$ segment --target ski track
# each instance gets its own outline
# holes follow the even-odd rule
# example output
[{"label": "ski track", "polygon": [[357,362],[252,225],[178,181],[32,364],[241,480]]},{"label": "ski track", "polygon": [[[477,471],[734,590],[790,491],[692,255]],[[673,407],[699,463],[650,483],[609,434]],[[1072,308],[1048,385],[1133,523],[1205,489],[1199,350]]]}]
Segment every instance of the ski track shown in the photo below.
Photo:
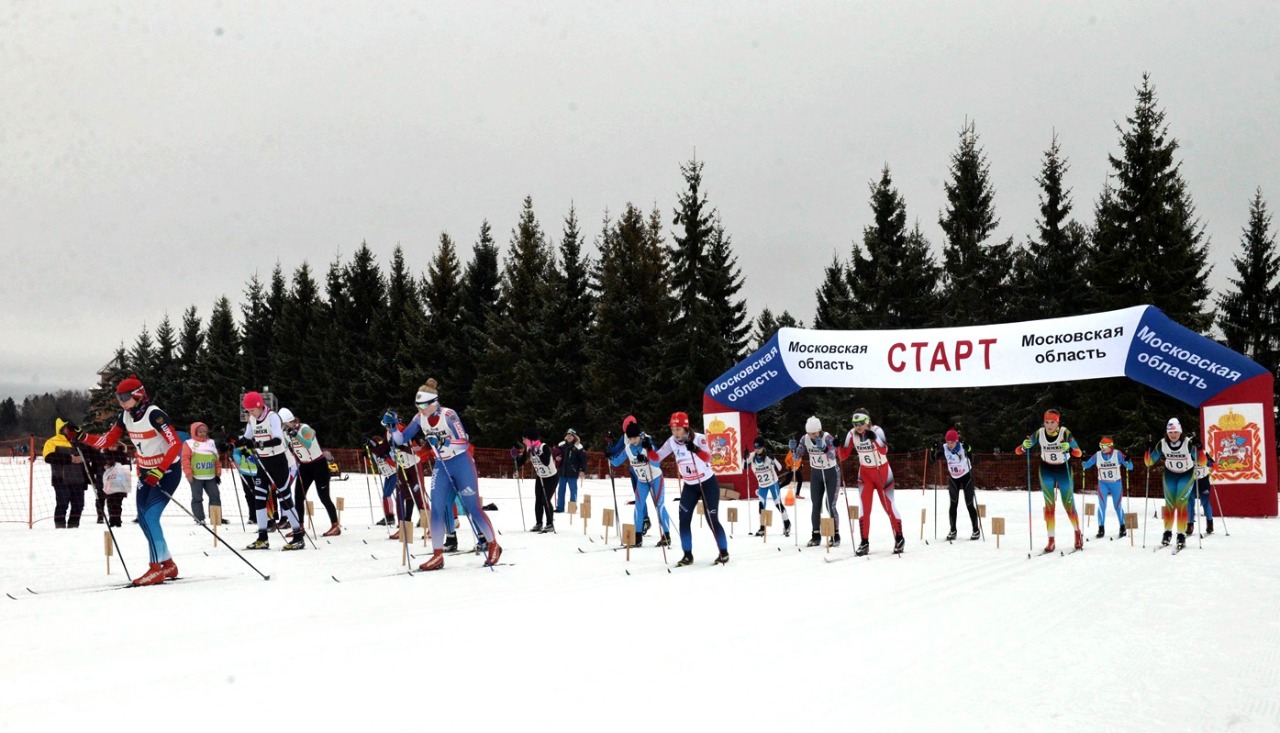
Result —
[{"label": "ski track", "polygon": [[[551,536],[522,531],[513,481],[483,481],[507,564],[488,570],[475,554],[448,555],[443,572],[416,571],[430,553],[417,538],[412,578],[400,566],[401,546],[369,523],[363,483],[334,486],[347,500],[343,535],[297,553],[241,551],[257,531],[229,524],[219,534],[273,579],[265,582],[176,510],[165,513],[167,534],[183,577],[219,579],[122,593],[89,592],[126,581],[117,557],[105,577],[101,533],[90,523],[76,532],[0,524],[0,589],[22,600],[0,599],[11,642],[1,674],[0,730],[63,729],[100,720],[103,710],[146,689],[160,696],[155,714],[180,716],[192,730],[226,730],[225,709],[248,716],[280,711],[273,691],[285,672],[304,705],[296,722],[362,726],[400,692],[446,702],[421,712],[435,725],[516,729],[551,702],[565,707],[563,725],[643,728],[706,713],[718,723],[764,730],[848,723],[873,730],[1280,730],[1280,624],[1274,612],[1280,593],[1270,549],[1280,532],[1278,521],[1231,519],[1232,536],[1210,535],[1175,557],[1120,540],[1087,542],[1083,553],[1027,558],[1026,495],[979,491],[990,517],[1003,515],[1012,533],[1001,540],[918,541],[907,521],[905,555],[895,559],[887,520],[879,506],[872,509],[871,556],[826,564],[826,548],[800,548],[779,533],[764,541],[740,531],[729,543],[731,562],[718,568],[711,532],[693,522],[694,567],[674,568],[682,552],[675,520],[667,566],[652,542],[631,552],[589,551],[602,543],[598,515],[586,543],[579,523]],[[636,680],[708,691],[702,708],[685,696],[617,719],[637,702]],[[131,572],[144,571],[145,543],[135,525],[116,531]],[[898,503],[907,520],[933,508],[932,497],[899,490]],[[1032,540],[1038,551],[1045,541],[1040,494],[1034,493]],[[796,536],[808,538],[809,502],[802,499],[793,513]],[[613,500],[598,482],[586,482],[598,510]],[[847,536],[830,557],[852,556],[857,540]],[[1058,539],[1070,542],[1069,522],[1059,508]],[[458,535],[465,548],[474,540],[464,521]],[[815,675],[828,692],[811,695]],[[67,674],[79,681],[68,695]]]}]

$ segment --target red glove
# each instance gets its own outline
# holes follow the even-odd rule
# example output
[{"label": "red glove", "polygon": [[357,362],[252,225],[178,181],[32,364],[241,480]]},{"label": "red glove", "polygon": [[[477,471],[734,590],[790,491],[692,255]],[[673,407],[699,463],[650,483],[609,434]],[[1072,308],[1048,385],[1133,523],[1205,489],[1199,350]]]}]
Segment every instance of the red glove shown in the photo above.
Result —
[{"label": "red glove", "polygon": [[157,468],[151,468],[142,475],[141,479],[143,483],[150,487],[156,486],[164,476],[164,472]]}]

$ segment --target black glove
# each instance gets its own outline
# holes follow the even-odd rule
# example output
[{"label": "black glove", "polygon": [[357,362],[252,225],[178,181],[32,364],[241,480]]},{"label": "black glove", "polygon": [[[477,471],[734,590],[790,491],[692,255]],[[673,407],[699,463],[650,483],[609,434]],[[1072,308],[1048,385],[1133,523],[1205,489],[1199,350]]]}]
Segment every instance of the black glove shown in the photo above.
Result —
[{"label": "black glove", "polygon": [[242,449],[253,448],[255,442],[251,439],[240,435],[234,442],[233,445]]},{"label": "black glove", "polygon": [[645,450],[650,451],[656,450],[654,444],[650,436],[646,435],[642,438],[641,445]]},{"label": "black glove", "polygon": [[605,436],[606,444],[611,444],[615,441],[615,436],[612,431],[608,431]]},{"label": "black glove", "polygon": [[66,437],[68,441],[74,444],[78,442],[82,436],[82,432],[78,426],[72,422],[67,422],[63,425],[62,434]]},{"label": "black glove", "polygon": [[216,485],[220,486],[221,482],[221,479],[219,475],[215,475],[214,480]]},{"label": "black glove", "polygon": [[1196,433],[1192,433],[1188,438],[1190,445],[1194,447],[1198,447],[1201,445],[1199,435]]},{"label": "black glove", "polygon": [[298,433],[298,430],[293,428],[284,428],[285,433],[292,437],[296,437]]}]

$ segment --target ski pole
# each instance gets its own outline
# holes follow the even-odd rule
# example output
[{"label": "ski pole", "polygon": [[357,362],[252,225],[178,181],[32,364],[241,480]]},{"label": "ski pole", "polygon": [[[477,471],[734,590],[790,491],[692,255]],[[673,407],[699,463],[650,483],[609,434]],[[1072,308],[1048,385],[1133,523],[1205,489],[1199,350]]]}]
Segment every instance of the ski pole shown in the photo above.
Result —
[{"label": "ski pole", "polygon": [[371,528],[374,524],[375,520],[371,491],[370,477],[373,473],[374,469],[367,444],[365,450],[365,457],[366,463],[363,467],[366,479],[366,485],[367,497],[369,504],[369,508],[371,519]]},{"label": "ski pole", "polygon": [[[1032,555],[1034,548],[1032,521],[1031,476],[1030,459],[1030,449],[1025,450],[1026,462],[1027,486],[1028,519],[1029,547],[1028,560]],[[1030,441],[1030,436],[1028,436],[1026,441]]]},{"label": "ski pole", "polygon": [[934,538],[936,542],[938,538],[938,501],[939,497],[938,484],[941,483],[941,466],[939,466],[938,471],[939,475],[934,487],[935,509],[934,518],[935,516],[934,527]]},{"label": "ski pole", "polygon": [[[616,486],[615,478],[611,466],[607,472],[609,477],[611,488],[613,493],[615,509],[615,522],[620,521],[617,515],[618,510],[617,509]],[[622,532],[618,530],[617,534],[621,545],[622,543]],[[641,528],[636,526],[635,531],[639,532]]]},{"label": "ski pole", "polygon": [[[262,463],[256,454],[250,454],[251,458],[256,464],[260,473],[266,477],[277,503],[278,516],[276,523],[276,529],[282,540],[288,543],[289,539],[283,532],[279,519],[286,519],[279,505],[281,498],[281,490],[275,482],[274,478]],[[302,531],[304,537],[311,541],[313,549],[319,549],[312,538],[307,534],[305,526],[299,517],[299,527]],[[284,493],[284,499],[292,498],[288,492],[294,476],[290,475],[286,482]],[[298,517],[298,508],[294,506],[295,517]]]},{"label": "ski pole", "polygon": [[1218,518],[1222,520],[1225,537],[1230,535],[1225,519],[1225,512],[1222,505],[1220,497],[1217,492],[1215,485],[1211,482],[1210,486],[1211,488],[1212,499],[1218,503],[1219,513]]},{"label": "ski pole", "polygon": [[[450,483],[451,490],[456,500],[459,498],[456,483],[451,474],[444,468],[439,441],[433,436],[429,436],[429,440],[436,458],[435,464],[433,468],[433,477],[436,471],[442,472]],[[465,511],[466,514],[478,541],[482,535],[478,526],[470,511]],[[488,563],[487,551],[486,553],[486,564],[492,571],[495,567]],[[480,499],[477,491],[476,500],[477,508],[479,505]]]},{"label": "ski pole", "polygon": [[[1149,490],[1151,467],[1149,460],[1149,450],[1144,451],[1144,465],[1146,472],[1144,491],[1144,509],[1143,532],[1143,543],[1142,547],[1145,549],[1147,534],[1147,527],[1149,523],[1149,498],[1150,500]],[[1148,444],[1150,444],[1150,438],[1148,438]]]},{"label": "ski pole", "polygon": [[517,491],[522,523],[522,531],[527,531],[527,525],[523,508],[522,491],[522,485],[521,468],[516,458],[513,455],[513,461],[517,486]]},{"label": "ski pole", "polygon": [[[107,508],[108,515],[106,524],[117,556],[119,558],[127,579],[132,583],[132,578],[130,575],[124,560],[124,556],[120,549],[113,530],[109,514],[109,509],[104,498],[104,508]],[[82,467],[91,486],[94,486],[96,492],[99,490],[90,471],[79,443],[71,442],[74,448],[81,461]]]},{"label": "ski pole", "polygon": [[[270,580],[270,576],[263,573],[250,562],[239,552],[225,541],[221,536],[204,524],[198,524],[213,536],[217,542],[219,542],[253,570],[265,581]],[[194,516],[186,506],[176,500],[173,495],[161,488],[157,484],[156,488],[169,498],[170,502],[176,505],[194,520]]]},{"label": "ski pole", "polygon": [[[243,532],[245,529],[245,523],[243,502],[241,500],[241,495],[243,487],[242,484],[241,491],[236,491],[237,506]],[[240,480],[240,475],[238,469],[234,469],[237,480]]]}]

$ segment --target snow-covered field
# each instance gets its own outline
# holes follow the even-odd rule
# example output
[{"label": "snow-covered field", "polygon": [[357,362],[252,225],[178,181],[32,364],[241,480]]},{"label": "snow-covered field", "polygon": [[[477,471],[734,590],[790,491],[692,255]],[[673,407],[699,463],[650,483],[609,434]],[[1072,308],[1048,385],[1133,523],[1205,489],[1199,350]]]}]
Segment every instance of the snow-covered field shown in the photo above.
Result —
[{"label": "snow-covered field", "polygon": [[[1080,554],[1028,557],[1026,493],[979,493],[990,517],[1006,517],[1009,536],[953,545],[934,540],[934,494],[898,490],[908,541],[906,555],[894,558],[885,514],[873,508],[872,555],[828,564],[822,558],[853,555],[852,532],[842,526],[843,547],[805,550],[778,531],[763,542],[737,523],[729,565],[715,568],[712,534],[694,520],[695,567],[667,571],[652,538],[630,557],[604,549],[600,512],[614,503],[607,481],[588,481],[596,515],[584,536],[582,522],[561,514],[555,536],[524,533],[514,481],[484,480],[481,487],[510,564],[484,570],[478,555],[450,555],[444,572],[405,574],[398,545],[372,524],[363,476],[333,485],[346,500],[343,535],[306,552],[251,552],[244,555],[272,578],[266,583],[174,506],[165,513],[166,534],[185,580],[161,587],[93,592],[125,579],[117,559],[106,577],[101,525],[72,530],[0,524],[0,594],[2,629],[0,730],[66,730],[91,726],[114,730],[378,730],[396,728],[451,731],[720,729],[773,731],[1056,730],[1125,731],[1280,730],[1280,588],[1274,555],[1280,521],[1230,518],[1176,557],[1158,545],[1158,519],[1137,542],[1091,539]],[[128,521],[117,534],[133,574],[145,568],[145,541]],[[250,540],[227,491],[224,536],[238,549]],[[1033,497],[1035,551],[1046,539],[1038,491]],[[808,538],[808,486],[798,523],[800,545]],[[1069,522],[1059,507],[1059,542],[1070,546]],[[529,483],[523,485],[526,522],[533,525]],[[946,533],[946,493],[937,530]],[[958,528],[967,537],[968,521],[962,510]],[[920,509],[929,512],[922,543]]]}]

